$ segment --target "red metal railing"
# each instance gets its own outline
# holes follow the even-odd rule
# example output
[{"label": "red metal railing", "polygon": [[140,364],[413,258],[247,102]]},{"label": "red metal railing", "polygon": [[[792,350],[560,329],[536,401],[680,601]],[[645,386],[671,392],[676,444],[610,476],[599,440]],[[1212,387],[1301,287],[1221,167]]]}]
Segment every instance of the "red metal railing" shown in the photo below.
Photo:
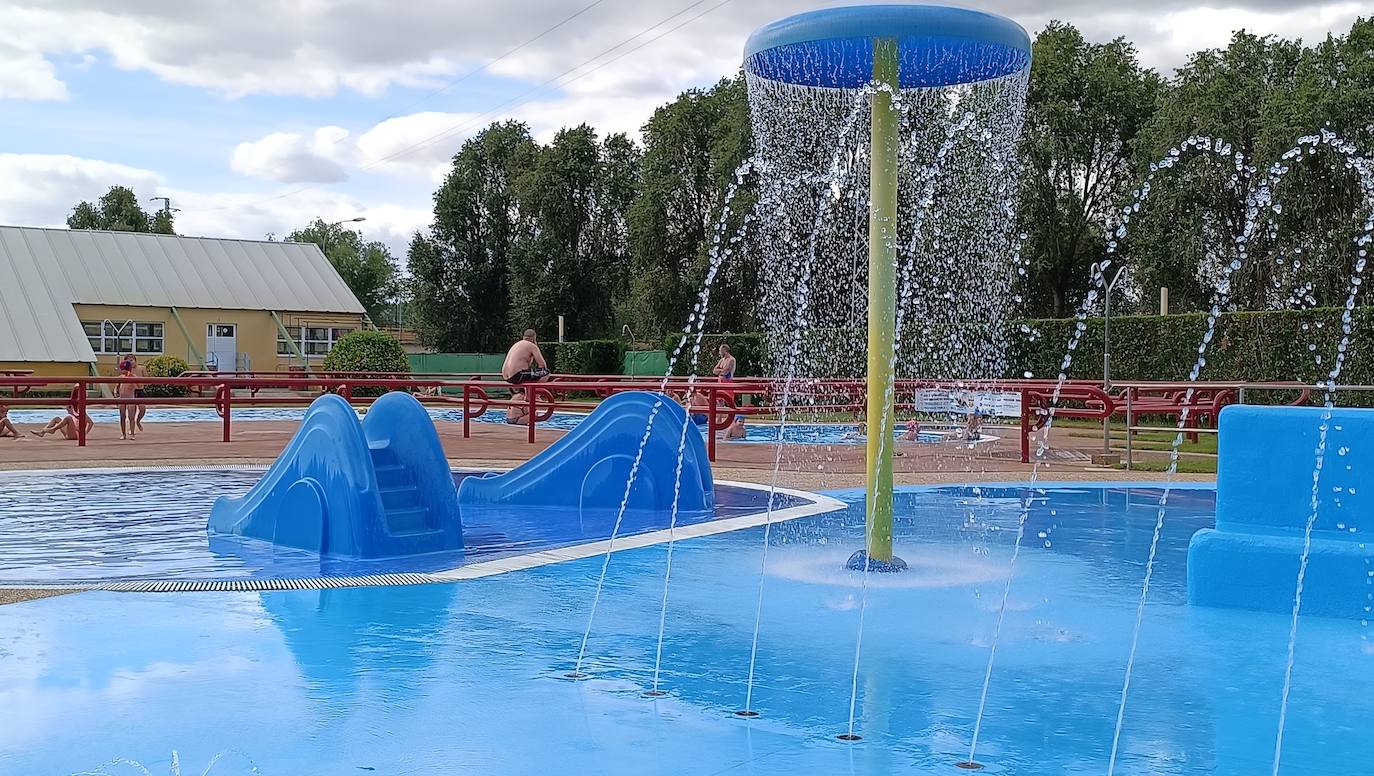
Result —
[{"label": "red metal railing", "polygon": [[[463,437],[470,437],[471,421],[492,408],[522,404],[529,418],[527,440],[534,443],[537,425],[561,410],[588,409],[585,403],[572,400],[570,394],[589,394],[602,398],[621,391],[664,391],[674,398],[685,402],[689,387],[703,396],[706,405],[690,407],[690,413],[707,415],[709,457],[715,460],[717,432],[729,426],[735,415],[777,415],[785,393],[792,414],[863,413],[866,407],[866,384],[860,379],[809,379],[786,382],[773,378],[747,378],[728,381],[674,377],[664,380],[618,376],[555,375],[550,381],[519,386],[526,389],[520,402],[498,396],[515,388],[492,375],[317,373],[313,375],[256,372],[244,374],[223,373],[166,378],[0,376],[0,389],[10,388],[15,397],[3,400],[7,406],[65,406],[78,423],[77,444],[86,445],[85,417],[91,407],[150,406],[210,406],[222,420],[222,441],[231,442],[233,409],[241,407],[307,405],[321,392],[334,392],[356,404],[369,404],[371,398],[354,396],[359,388],[414,391],[421,402],[463,409]],[[1129,424],[1139,415],[1187,416],[1189,427],[1214,422],[1223,406],[1238,400],[1238,391],[1246,384],[1200,383],[1128,383],[1108,392],[1090,381],[1014,380],[982,381],[899,380],[895,385],[894,401],[899,413],[921,410],[917,390],[936,389],[958,392],[1018,393],[1022,462],[1030,462],[1030,437],[1053,417],[1101,420],[1125,413]],[[174,397],[92,397],[92,389],[126,386],[167,385],[184,387],[189,395]],[[66,400],[30,396],[32,388],[72,386]],[[1298,383],[1264,383],[1264,387],[1298,390],[1294,405],[1307,401],[1311,391]],[[296,395],[263,396],[260,391],[267,388],[294,390]],[[755,401],[743,404],[741,397],[753,397]]]}]

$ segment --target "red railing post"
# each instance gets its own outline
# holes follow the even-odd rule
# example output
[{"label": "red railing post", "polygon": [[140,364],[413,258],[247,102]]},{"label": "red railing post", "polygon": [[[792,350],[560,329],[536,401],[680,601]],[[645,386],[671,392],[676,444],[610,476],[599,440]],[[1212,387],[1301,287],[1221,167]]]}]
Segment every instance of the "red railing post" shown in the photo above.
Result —
[{"label": "red railing post", "polygon": [[222,441],[226,443],[231,442],[231,417],[232,389],[228,383],[221,385],[219,391],[223,393],[222,410],[223,437]]},{"label": "red railing post", "polygon": [[538,390],[533,384],[526,389],[526,398],[528,402],[528,414],[526,419],[528,427],[527,433],[528,443],[533,444],[535,441],[535,431],[536,421],[535,417],[536,405],[536,394]]},{"label": "red railing post", "polygon": [[[708,389],[708,413],[707,432],[708,460],[714,462],[716,458],[716,434],[715,430],[716,424],[716,389],[713,387]],[[691,420],[689,415],[686,421],[690,424]]]},{"label": "red railing post", "polygon": [[1021,462],[1025,464],[1030,462],[1030,435],[1031,431],[1029,422],[1030,406],[1027,388],[1021,388],[1020,393],[1020,402],[1021,408],[1020,412],[1021,452]]},{"label": "red railing post", "polygon": [[465,384],[463,387],[463,406],[462,410],[463,416],[463,438],[470,438],[470,419],[471,415],[470,408],[470,399],[472,387]]},{"label": "red railing post", "polygon": [[86,447],[87,436],[86,411],[86,385],[84,381],[78,383],[74,389],[74,416],[77,422],[77,438],[79,447]]}]

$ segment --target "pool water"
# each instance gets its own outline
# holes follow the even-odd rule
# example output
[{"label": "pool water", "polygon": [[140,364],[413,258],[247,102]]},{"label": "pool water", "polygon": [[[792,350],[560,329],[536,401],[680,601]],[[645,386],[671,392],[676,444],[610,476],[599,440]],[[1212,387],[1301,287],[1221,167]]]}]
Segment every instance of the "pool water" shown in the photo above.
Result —
[{"label": "pool water", "polygon": [[[0,585],[71,584],[141,580],[177,580],[181,581],[306,579],[439,571],[478,562],[608,538],[617,516],[609,510],[583,513],[570,520],[563,514],[528,508],[482,507],[463,511],[464,550],[405,558],[367,561],[321,557],[315,553],[234,536],[207,535],[206,524],[213,502],[220,496],[242,496],[262,477],[262,470],[173,470],[81,471],[0,473]],[[714,515],[681,513],[679,526],[767,511],[768,492],[718,483]],[[620,535],[627,536],[667,528],[671,515],[630,509],[621,518]],[[775,493],[773,509],[780,510],[811,502],[789,494]],[[482,472],[454,472],[456,481]]]},{"label": "pool water", "polygon": [[[864,437],[857,435],[857,424],[831,423],[788,423],[783,428],[783,440],[789,444],[820,445],[865,445]],[[197,422],[222,423],[222,418],[211,409],[185,408],[150,408],[145,416],[144,423]],[[232,422],[299,421],[303,419],[306,407],[273,408],[248,407],[232,411]],[[777,423],[746,423],[746,438],[737,442],[774,444],[777,440]],[[587,413],[557,412],[536,426],[541,429],[571,430],[587,417]],[[14,410],[9,411],[11,420],[18,425],[43,425],[55,415],[55,410]],[[929,444],[948,442],[956,428],[949,426],[937,431],[924,430],[918,434],[918,443]],[[427,408],[429,415],[436,421],[462,423],[462,410]],[[118,411],[113,409],[92,409],[88,412],[95,423],[118,425]],[[507,414],[502,409],[492,408],[472,420],[479,423],[505,424]],[[900,438],[904,430],[894,430],[894,438]],[[979,442],[995,439],[984,435]]]},{"label": "pool water", "polygon": [[[966,759],[1019,512],[1019,488],[908,489],[898,499],[897,547],[914,568],[902,576],[863,578],[839,567],[861,540],[861,507],[773,526],[764,584],[752,721],[732,715],[745,701],[763,538],[763,528],[680,541],[673,552],[658,701],[641,696],[652,685],[667,547],[659,545],[614,554],[587,647],[587,682],[562,679],[576,659],[602,560],[600,556],[453,584],[262,593],[79,594],[0,608],[0,707],[17,710],[0,729],[0,774],[104,773],[315,774],[956,774],[953,762]],[[977,758],[989,774],[1105,774],[1159,491],[1151,487],[1048,487],[1033,500],[991,679]],[[1124,721],[1117,774],[1269,774],[1289,626],[1288,616],[1187,607],[1184,548],[1192,532],[1212,523],[1213,493],[1192,487],[1172,493]],[[1374,651],[1360,622],[1304,617],[1299,630],[1281,773],[1291,776],[1368,772],[1368,734],[1374,727]],[[848,729],[851,684],[857,688],[855,744],[835,740]],[[852,674],[860,616],[865,624],[857,675]]]}]

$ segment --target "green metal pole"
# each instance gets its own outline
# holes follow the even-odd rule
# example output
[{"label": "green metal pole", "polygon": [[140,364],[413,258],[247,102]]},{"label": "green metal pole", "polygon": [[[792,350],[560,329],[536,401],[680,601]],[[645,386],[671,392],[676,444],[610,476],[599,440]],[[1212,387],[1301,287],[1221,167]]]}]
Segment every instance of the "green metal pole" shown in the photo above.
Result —
[{"label": "green metal pole", "polygon": [[[871,111],[868,345],[867,404],[867,479],[866,520],[868,557],[874,561],[891,561],[893,525],[893,456],[895,419],[892,372],[895,336],[897,225],[897,188],[899,143],[898,112],[892,102],[892,92],[885,90],[873,94]],[[873,53],[873,80],[894,90],[898,87],[899,62],[897,41],[890,39],[875,39]]]}]

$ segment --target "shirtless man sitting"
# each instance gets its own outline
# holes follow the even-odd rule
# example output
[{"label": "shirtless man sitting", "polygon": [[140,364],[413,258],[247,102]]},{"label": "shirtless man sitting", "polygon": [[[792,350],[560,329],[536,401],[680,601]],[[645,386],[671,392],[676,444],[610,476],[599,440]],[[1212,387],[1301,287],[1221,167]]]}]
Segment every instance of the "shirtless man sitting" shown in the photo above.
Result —
[{"label": "shirtless man sitting", "polygon": [[[78,440],[78,422],[75,416],[69,414],[64,416],[55,417],[41,430],[31,430],[30,433],[36,436],[41,437],[51,434],[60,434],[67,440]],[[83,417],[86,432],[88,436],[93,422],[88,414]]]},{"label": "shirtless man sitting", "polygon": [[515,343],[508,352],[502,368],[502,377],[508,382],[516,385],[528,382],[535,382],[545,379],[549,374],[547,363],[536,343],[536,335],[534,329],[526,329],[523,338]]}]

